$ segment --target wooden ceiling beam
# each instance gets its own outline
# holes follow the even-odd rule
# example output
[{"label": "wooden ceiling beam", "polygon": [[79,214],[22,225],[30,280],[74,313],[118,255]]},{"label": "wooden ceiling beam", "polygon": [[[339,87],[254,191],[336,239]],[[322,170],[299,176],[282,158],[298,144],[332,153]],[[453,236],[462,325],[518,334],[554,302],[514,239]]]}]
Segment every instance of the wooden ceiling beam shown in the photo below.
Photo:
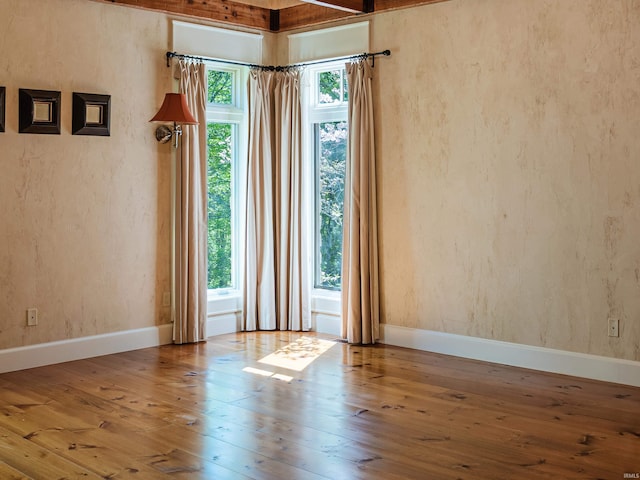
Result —
[{"label": "wooden ceiling beam", "polygon": [[262,30],[270,30],[271,24],[271,10],[231,0],[93,0],[100,2],[134,7],[167,13],[227,23]]},{"label": "wooden ceiling beam", "polygon": [[313,25],[346,18],[353,17],[354,14],[335,9],[331,9],[310,3],[306,3],[302,5],[280,9],[280,31],[290,30],[303,27],[309,25]]},{"label": "wooden ceiling beam", "polygon": [[363,11],[356,14],[339,10],[325,8],[314,4],[307,4],[280,9],[280,14],[279,31],[291,30],[351,17],[364,13],[370,13],[405,8],[422,5],[445,2],[450,0],[363,0]]},{"label": "wooden ceiling beam", "polygon": [[267,31],[281,32],[348,18],[361,14],[390,10],[443,2],[449,0],[306,0],[304,4],[273,10],[251,5],[232,0],[91,0],[104,3],[129,6],[172,14],[225,23]]},{"label": "wooden ceiling beam", "polygon": [[354,14],[363,13],[364,11],[363,4],[363,0],[301,0],[308,3],[320,6],[339,10]]},{"label": "wooden ceiling beam", "polygon": [[450,0],[375,0],[375,11],[377,12],[387,10],[391,10],[429,4],[441,3]]}]

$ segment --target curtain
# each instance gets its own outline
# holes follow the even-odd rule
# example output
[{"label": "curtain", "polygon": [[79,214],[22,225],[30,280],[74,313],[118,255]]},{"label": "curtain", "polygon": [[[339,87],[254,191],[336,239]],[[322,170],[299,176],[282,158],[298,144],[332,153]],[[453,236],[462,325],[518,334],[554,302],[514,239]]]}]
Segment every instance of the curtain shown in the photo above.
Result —
[{"label": "curtain", "polygon": [[372,69],[365,58],[346,65],[349,96],[348,117],[349,130],[347,163],[346,167],[343,230],[342,269],[342,337],[350,343],[365,344],[374,344],[379,338],[379,292],[377,226],[376,181],[372,92]]},{"label": "curtain", "polygon": [[279,330],[308,330],[310,326],[310,308],[309,281],[305,235],[302,214],[303,195],[302,189],[303,178],[301,130],[300,69],[291,69],[277,74],[276,79],[274,100],[275,114],[275,191],[276,207],[275,212],[276,290],[276,300]]},{"label": "curtain", "polygon": [[275,301],[275,267],[274,262],[275,252],[273,226],[273,212],[272,131],[273,118],[271,93],[275,73],[251,69],[249,79],[248,103],[249,107],[249,143],[248,150],[245,223],[243,283],[243,307],[244,322],[243,329],[249,331],[275,329],[276,324]]},{"label": "curtain", "polygon": [[249,80],[249,142],[247,166],[246,213],[244,244],[243,292],[244,302],[244,330],[308,330],[310,326],[310,314],[308,274],[302,217],[302,179],[300,84],[300,71],[293,69],[278,72],[251,69]]},{"label": "curtain", "polygon": [[207,303],[207,158],[206,149],[206,107],[207,81],[204,64],[187,62],[181,60],[178,65],[179,73],[179,92],[185,94],[190,112],[200,124],[185,126],[176,163],[175,196],[175,244],[174,248],[175,274],[175,303],[173,341],[178,344],[202,341],[206,339],[205,330]]}]

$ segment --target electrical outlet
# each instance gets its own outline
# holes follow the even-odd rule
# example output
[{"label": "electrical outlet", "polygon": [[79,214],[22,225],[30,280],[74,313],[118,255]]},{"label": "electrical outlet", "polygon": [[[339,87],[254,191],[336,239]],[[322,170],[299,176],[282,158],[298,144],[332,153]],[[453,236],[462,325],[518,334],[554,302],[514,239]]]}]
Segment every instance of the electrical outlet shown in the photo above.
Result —
[{"label": "electrical outlet", "polygon": [[38,325],[38,312],[36,308],[31,308],[27,310],[27,325],[30,326],[34,326]]},{"label": "electrical outlet", "polygon": [[616,318],[609,318],[608,321],[608,336],[611,337],[619,337],[619,320]]},{"label": "electrical outlet", "polygon": [[169,292],[164,292],[162,298],[162,306],[166,307],[171,306],[171,293]]}]

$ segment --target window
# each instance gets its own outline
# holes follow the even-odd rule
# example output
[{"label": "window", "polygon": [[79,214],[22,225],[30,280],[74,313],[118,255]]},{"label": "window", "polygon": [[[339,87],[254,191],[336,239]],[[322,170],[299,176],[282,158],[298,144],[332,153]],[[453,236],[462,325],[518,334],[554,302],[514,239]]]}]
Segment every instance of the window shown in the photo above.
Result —
[{"label": "window", "polygon": [[207,71],[208,85],[207,114],[207,152],[208,170],[207,174],[208,196],[208,289],[222,292],[236,287],[236,277],[238,252],[234,249],[238,243],[238,184],[241,137],[244,130],[243,100],[240,93],[243,70],[230,68],[209,63]]},{"label": "window", "polygon": [[341,289],[342,234],[344,190],[344,184],[347,150],[347,102],[348,98],[344,63],[328,65],[311,71],[311,103],[309,113],[315,171],[314,180],[315,199],[314,204],[314,288],[337,290]]},{"label": "window", "polygon": [[232,168],[232,162],[234,154],[235,134],[235,125],[229,123],[209,122],[207,126],[208,158],[208,289],[233,288],[232,261],[232,185],[233,181]]}]

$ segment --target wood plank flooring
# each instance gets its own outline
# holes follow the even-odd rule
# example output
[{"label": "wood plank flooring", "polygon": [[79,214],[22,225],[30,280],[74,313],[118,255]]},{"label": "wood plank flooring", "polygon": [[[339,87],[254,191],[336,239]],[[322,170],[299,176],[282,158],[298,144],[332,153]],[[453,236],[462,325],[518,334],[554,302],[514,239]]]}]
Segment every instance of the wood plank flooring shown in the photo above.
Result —
[{"label": "wood plank flooring", "polygon": [[[640,478],[640,388],[567,377],[388,346],[362,347],[336,343],[302,370],[299,366],[329,337],[311,333],[263,332],[218,336],[198,345],[164,346],[0,375],[0,479],[332,479],[608,479]],[[277,351],[276,357],[290,363],[285,367],[259,361]]]}]

